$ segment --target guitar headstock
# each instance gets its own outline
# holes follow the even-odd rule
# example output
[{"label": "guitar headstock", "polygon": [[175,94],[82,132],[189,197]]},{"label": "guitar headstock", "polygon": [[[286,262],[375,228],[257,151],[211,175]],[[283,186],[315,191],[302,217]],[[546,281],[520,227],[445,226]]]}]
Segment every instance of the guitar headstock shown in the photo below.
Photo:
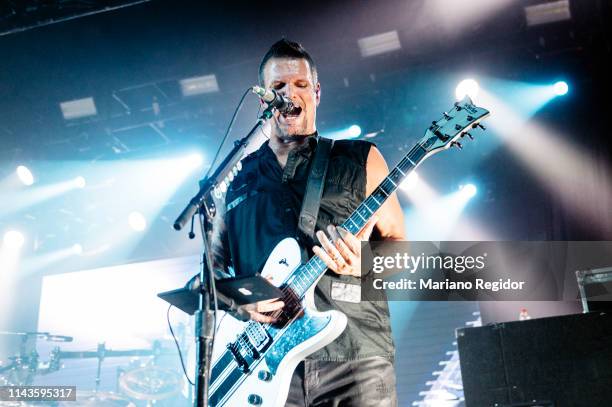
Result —
[{"label": "guitar headstock", "polygon": [[459,140],[467,135],[471,140],[473,138],[469,131],[478,127],[484,129],[480,122],[486,118],[490,113],[488,110],[475,106],[470,98],[466,96],[462,101],[455,103],[453,108],[449,112],[444,113],[443,117],[436,121],[428,128],[423,138],[419,144],[426,150],[428,154],[432,154],[454,146],[462,149],[462,145]]}]

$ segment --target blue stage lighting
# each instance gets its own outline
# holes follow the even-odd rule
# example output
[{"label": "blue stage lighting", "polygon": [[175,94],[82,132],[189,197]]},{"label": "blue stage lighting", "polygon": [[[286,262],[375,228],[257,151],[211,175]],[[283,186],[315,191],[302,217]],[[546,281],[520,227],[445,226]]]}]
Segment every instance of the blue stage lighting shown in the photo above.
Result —
[{"label": "blue stage lighting", "polygon": [[469,96],[470,98],[475,99],[479,92],[479,84],[473,79],[465,79],[458,84],[455,91],[457,100],[462,100],[465,96]]},{"label": "blue stage lighting", "polygon": [[204,160],[203,156],[199,153],[193,153],[186,157],[186,162],[188,166],[190,169],[194,169],[198,168],[202,165]]},{"label": "blue stage lighting", "polygon": [[130,213],[128,218],[128,222],[131,228],[136,231],[142,231],[146,229],[147,225],[147,221],[143,214],[139,213],[141,212],[133,211],[135,212]]},{"label": "blue stage lighting", "polygon": [[84,177],[83,176],[79,176],[74,179],[75,186],[78,188],[84,188],[86,185],[86,181]]},{"label": "blue stage lighting", "polygon": [[467,198],[470,198],[476,195],[477,191],[477,189],[475,185],[470,183],[471,184],[466,184],[461,187],[461,191],[464,193]]},{"label": "blue stage lighting", "polygon": [[24,185],[29,186],[33,184],[34,180],[34,178],[32,172],[25,166],[21,165],[17,167],[16,172],[18,176],[18,177]]},{"label": "blue stage lighting", "polygon": [[23,245],[25,241],[25,237],[21,232],[14,230],[10,230],[5,233],[4,238],[4,243],[5,247],[9,249],[16,250],[20,249]]},{"label": "blue stage lighting", "polygon": [[569,88],[568,84],[564,81],[557,81],[553,86],[554,91],[556,95],[561,96],[562,96],[568,93],[569,89]]},{"label": "blue stage lighting", "polygon": [[361,130],[360,126],[356,125],[351,125],[348,129],[348,133],[349,137],[358,137],[360,134],[361,136]]}]

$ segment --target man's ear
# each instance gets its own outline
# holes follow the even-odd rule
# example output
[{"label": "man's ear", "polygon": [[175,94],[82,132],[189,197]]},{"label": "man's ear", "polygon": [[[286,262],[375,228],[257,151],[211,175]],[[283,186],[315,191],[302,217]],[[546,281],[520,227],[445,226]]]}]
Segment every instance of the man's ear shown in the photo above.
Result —
[{"label": "man's ear", "polygon": [[316,105],[318,106],[320,102],[321,91],[321,87],[319,82],[318,81],[315,87],[315,89]]}]

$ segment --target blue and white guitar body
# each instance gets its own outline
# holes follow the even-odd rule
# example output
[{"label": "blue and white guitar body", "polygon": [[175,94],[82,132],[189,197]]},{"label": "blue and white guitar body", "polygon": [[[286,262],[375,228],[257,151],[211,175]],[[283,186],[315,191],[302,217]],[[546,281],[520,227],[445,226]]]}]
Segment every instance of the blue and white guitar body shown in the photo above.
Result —
[{"label": "blue and white guitar body", "polygon": [[[301,302],[303,312],[285,327],[277,330],[268,325],[276,335],[274,341],[265,351],[260,358],[250,365],[248,374],[239,364],[234,354],[228,350],[228,345],[236,341],[238,333],[245,331],[249,323],[240,321],[226,314],[217,319],[221,321],[216,334],[213,355],[209,393],[210,406],[223,406],[234,407],[257,406],[269,407],[284,406],[287,398],[292,375],[298,363],[312,353],[330,343],[342,333],[347,323],[346,315],[338,311],[318,312],[314,306],[314,285],[306,293]],[[294,270],[301,265],[300,248],[294,239],[288,238],[281,241],[275,248],[269,257],[262,272],[262,276],[271,278],[272,284],[280,287]]]}]

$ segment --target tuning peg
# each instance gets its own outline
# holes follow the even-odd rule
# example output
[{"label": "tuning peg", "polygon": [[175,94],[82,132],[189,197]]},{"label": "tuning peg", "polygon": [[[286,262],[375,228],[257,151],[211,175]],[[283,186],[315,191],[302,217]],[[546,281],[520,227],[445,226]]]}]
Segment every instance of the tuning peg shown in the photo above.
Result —
[{"label": "tuning peg", "polygon": [[443,115],[446,120],[450,119],[452,117],[446,112],[444,112]]},{"label": "tuning peg", "polygon": [[456,141],[452,143],[451,146],[454,146],[460,149],[462,149],[463,148],[461,143]]},{"label": "tuning peg", "polygon": [[483,130],[487,130],[486,129],[482,124],[479,123],[477,123],[473,125],[473,128],[477,128],[477,127]]},{"label": "tuning peg", "polygon": [[468,132],[464,133],[464,135],[466,135],[472,140],[475,138]]}]

